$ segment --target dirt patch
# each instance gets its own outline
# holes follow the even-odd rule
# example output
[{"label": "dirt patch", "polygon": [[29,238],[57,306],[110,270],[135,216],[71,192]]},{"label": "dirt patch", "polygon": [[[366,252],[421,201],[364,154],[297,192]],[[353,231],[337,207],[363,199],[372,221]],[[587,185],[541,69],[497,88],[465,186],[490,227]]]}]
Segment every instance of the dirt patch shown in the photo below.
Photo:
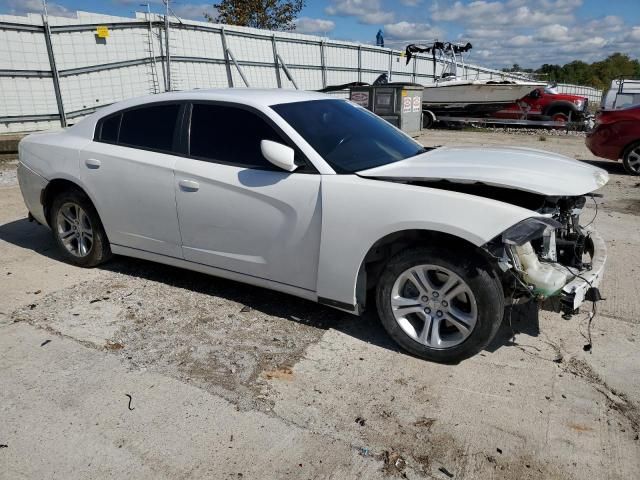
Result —
[{"label": "dirt patch", "polygon": [[273,370],[268,371],[263,373],[264,377],[268,380],[274,380],[272,379],[292,381],[294,376],[293,371],[290,367],[280,367]]},{"label": "dirt patch", "polygon": [[94,330],[93,347],[119,355],[129,363],[132,369],[153,369],[218,394],[246,409],[265,402],[258,398],[262,387],[269,380],[292,380],[293,372],[289,365],[294,365],[309,345],[318,341],[326,329],[341,322],[345,314],[285,295],[224,280],[140,261],[125,259],[106,265],[114,271],[104,273],[106,278],[84,283],[38,299],[37,303],[14,312],[12,317],[63,334],[71,325],[89,331]]},{"label": "dirt patch", "polygon": [[584,361],[576,358],[572,358],[566,364],[566,371],[584,379],[606,398],[608,408],[617,412],[623,416],[629,423],[634,432],[640,432],[640,407],[632,401],[628,399],[626,395],[609,387],[603,379],[593,371],[592,367]]},{"label": "dirt patch", "polygon": [[631,198],[629,199],[621,199],[613,202],[608,205],[608,209],[615,211],[619,213],[629,214],[637,216],[640,216],[640,198]]},{"label": "dirt patch", "polygon": [[567,426],[572,429],[579,432],[590,432],[594,430],[593,428],[583,425],[575,423],[568,423]]}]

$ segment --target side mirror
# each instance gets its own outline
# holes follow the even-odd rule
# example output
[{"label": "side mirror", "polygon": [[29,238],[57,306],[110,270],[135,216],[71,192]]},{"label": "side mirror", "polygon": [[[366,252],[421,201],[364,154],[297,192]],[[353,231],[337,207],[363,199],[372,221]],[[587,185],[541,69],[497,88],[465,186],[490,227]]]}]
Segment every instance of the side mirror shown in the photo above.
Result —
[{"label": "side mirror", "polygon": [[292,172],[298,167],[294,162],[295,153],[293,149],[280,143],[268,140],[262,140],[260,145],[263,156],[272,164],[286,171]]}]

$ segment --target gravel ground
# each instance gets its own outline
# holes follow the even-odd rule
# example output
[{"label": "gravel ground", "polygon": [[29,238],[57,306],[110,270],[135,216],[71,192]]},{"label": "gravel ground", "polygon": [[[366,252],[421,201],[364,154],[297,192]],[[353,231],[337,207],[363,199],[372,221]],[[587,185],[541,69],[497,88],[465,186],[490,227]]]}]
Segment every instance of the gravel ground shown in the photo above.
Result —
[{"label": "gravel ground", "polygon": [[[100,269],[84,270],[61,263],[46,228],[26,222],[13,165],[0,165],[0,203],[0,288],[0,343],[0,411],[7,429],[0,425],[0,458],[5,454],[8,478],[90,478],[126,475],[138,478],[198,477],[241,478],[458,478],[529,479],[635,478],[640,470],[640,298],[637,287],[640,276],[640,179],[625,175],[620,164],[593,158],[579,136],[538,136],[486,131],[432,130],[419,137],[425,145],[520,145],[551,150],[607,168],[612,178],[600,200],[595,224],[608,243],[609,259],[598,316],[593,324],[593,351],[585,353],[586,312],[568,321],[530,305],[516,308],[486,351],[458,365],[435,365],[404,354],[389,340],[373,312],[358,318],[293,297],[187,271],[126,258],[116,258]],[[132,394],[135,410],[127,411],[124,394]],[[597,214],[593,204],[585,215]]]},{"label": "gravel ground", "polygon": [[13,185],[17,183],[16,169],[17,165],[17,160],[8,160],[6,161],[0,161],[0,186],[8,186]]}]

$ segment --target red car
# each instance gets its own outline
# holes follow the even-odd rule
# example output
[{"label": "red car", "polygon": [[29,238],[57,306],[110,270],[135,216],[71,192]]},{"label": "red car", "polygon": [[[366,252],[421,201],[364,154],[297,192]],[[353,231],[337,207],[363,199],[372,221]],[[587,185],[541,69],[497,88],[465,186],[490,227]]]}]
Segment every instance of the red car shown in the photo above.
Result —
[{"label": "red car", "polygon": [[551,87],[536,89],[523,98],[492,115],[493,117],[507,119],[552,120],[558,122],[567,122],[570,118],[573,122],[583,120],[587,112],[588,99],[582,96],[558,93]]},{"label": "red car", "polygon": [[586,145],[594,155],[613,160],[622,159],[625,170],[632,175],[640,175],[640,104],[623,109],[611,110],[603,110],[597,113],[595,126],[586,136]]}]

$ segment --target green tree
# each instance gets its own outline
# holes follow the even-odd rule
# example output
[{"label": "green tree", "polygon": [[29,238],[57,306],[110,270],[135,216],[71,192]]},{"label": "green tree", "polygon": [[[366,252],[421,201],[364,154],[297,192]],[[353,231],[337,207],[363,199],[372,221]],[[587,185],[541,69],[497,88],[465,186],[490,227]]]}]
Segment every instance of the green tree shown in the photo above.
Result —
[{"label": "green tree", "polygon": [[223,0],[213,5],[217,12],[216,16],[205,14],[206,19],[211,22],[244,26],[262,29],[275,30],[292,30],[296,27],[294,21],[304,6],[305,0]]},{"label": "green tree", "polygon": [[613,79],[623,76],[632,77],[640,77],[640,62],[635,59],[631,59],[628,55],[617,52],[603,60],[589,64],[578,60],[569,63],[562,66],[558,65],[544,64],[535,72],[545,75],[549,82],[554,82],[588,85],[603,89],[608,88]]}]

